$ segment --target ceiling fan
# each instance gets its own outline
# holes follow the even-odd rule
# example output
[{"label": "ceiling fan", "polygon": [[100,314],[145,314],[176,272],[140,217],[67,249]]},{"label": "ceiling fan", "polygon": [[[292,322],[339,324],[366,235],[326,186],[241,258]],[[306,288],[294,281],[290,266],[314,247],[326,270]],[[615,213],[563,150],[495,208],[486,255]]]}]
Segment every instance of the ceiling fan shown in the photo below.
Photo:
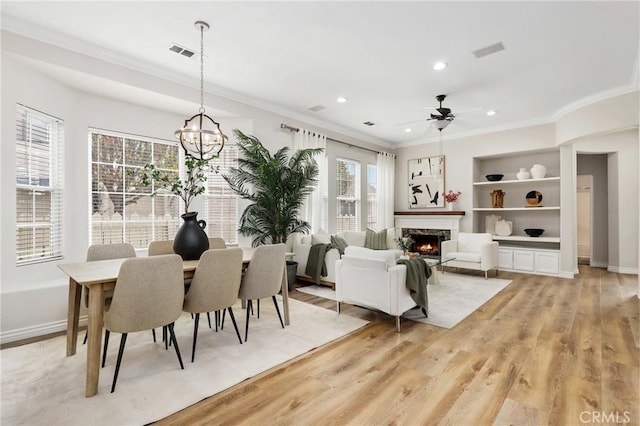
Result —
[{"label": "ceiling fan", "polygon": [[[439,108],[429,107],[425,107],[430,109],[434,109],[437,113],[431,113],[429,118],[426,118],[426,121],[430,121],[435,120],[434,125],[440,132],[450,124],[455,118],[450,108],[443,107],[442,104],[446,97],[446,95],[439,95],[435,97],[439,104]],[[425,119],[418,120],[404,123],[397,124],[400,125],[408,125],[420,122],[424,122]]]},{"label": "ceiling fan", "polygon": [[452,113],[450,108],[443,107],[442,104],[446,97],[446,95],[437,95],[436,99],[439,103],[439,107],[434,109],[439,113],[437,114],[431,113],[427,121],[436,120],[435,124],[437,129],[441,132],[445,128],[456,118]]}]

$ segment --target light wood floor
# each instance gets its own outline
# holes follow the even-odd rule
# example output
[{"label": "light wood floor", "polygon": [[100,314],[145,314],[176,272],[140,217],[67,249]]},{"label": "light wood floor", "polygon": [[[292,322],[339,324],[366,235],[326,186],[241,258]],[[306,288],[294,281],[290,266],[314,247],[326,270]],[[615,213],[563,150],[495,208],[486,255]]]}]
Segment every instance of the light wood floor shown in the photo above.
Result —
[{"label": "light wood floor", "polygon": [[[605,270],[581,266],[578,278],[572,280],[502,272],[499,277],[513,279],[513,283],[473,314],[451,330],[403,320],[401,334],[396,333],[394,318],[344,304],[343,313],[371,320],[370,325],[339,340],[313,351],[185,409],[161,421],[160,425],[240,424],[247,425],[357,425],[380,424],[413,425],[520,425],[639,424],[640,325],[637,276],[610,273]],[[334,302],[292,290],[293,298],[334,310]]]}]

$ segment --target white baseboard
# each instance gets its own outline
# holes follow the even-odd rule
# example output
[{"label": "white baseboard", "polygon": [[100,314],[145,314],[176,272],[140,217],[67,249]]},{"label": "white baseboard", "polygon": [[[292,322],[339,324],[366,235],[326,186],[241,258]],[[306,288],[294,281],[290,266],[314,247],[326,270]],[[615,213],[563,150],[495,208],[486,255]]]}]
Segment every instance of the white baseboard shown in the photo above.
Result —
[{"label": "white baseboard", "polygon": [[[45,335],[67,330],[67,321],[64,320],[57,321],[23,328],[0,333],[0,343],[3,344]],[[87,316],[82,316],[79,321],[79,326],[86,326],[87,322]]]},{"label": "white baseboard", "polygon": [[558,277],[563,278],[569,279],[573,279],[574,277],[574,273],[565,271],[560,271],[558,275]]},{"label": "white baseboard", "polygon": [[618,267],[614,266],[608,266],[607,269],[609,272],[613,272],[625,274],[629,274],[638,275],[639,272],[637,268]]},{"label": "white baseboard", "polygon": [[589,265],[589,266],[599,268],[608,268],[608,263],[605,262],[591,261]]}]

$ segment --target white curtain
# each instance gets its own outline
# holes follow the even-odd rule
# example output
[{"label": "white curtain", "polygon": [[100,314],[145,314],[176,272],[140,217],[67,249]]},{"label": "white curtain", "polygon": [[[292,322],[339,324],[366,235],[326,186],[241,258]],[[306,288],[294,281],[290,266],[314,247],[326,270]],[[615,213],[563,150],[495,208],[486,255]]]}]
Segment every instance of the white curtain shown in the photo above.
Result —
[{"label": "white curtain", "polygon": [[301,210],[301,219],[305,220],[311,224],[311,233],[315,233],[321,228],[326,230],[327,224],[326,224],[328,213],[326,202],[326,198],[328,193],[328,189],[326,143],[326,135],[304,129],[300,129],[294,135],[294,150],[314,148],[322,148],[323,152],[316,156],[319,170],[317,187],[314,191],[307,199]]},{"label": "white curtain", "polygon": [[376,191],[377,195],[377,229],[381,230],[394,227],[394,196],[395,162],[395,155],[383,152],[377,153],[377,187]]}]

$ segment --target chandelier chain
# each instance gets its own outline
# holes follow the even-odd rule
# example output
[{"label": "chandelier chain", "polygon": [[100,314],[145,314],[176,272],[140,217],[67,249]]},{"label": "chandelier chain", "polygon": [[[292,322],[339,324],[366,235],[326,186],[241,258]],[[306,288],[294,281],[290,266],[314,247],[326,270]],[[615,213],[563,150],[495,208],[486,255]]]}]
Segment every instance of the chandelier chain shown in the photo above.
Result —
[{"label": "chandelier chain", "polygon": [[200,106],[199,113],[205,113],[204,102],[204,45],[203,40],[204,26],[200,24],[200,46],[201,50],[200,65]]}]

